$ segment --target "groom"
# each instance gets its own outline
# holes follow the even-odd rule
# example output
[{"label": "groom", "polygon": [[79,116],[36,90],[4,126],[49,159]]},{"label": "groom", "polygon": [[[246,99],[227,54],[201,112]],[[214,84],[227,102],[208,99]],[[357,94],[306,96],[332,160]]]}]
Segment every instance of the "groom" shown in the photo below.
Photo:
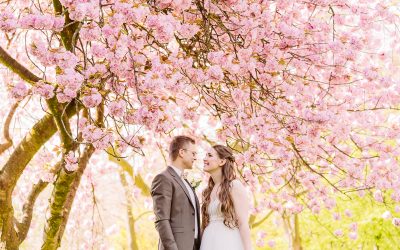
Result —
[{"label": "groom", "polygon": [[154,177],[151,188],[151,194],[153,201],[153,207],[156,219],[155,225],[160,238],[158,250],[196,250],[200,249],[200,208],[198,200],[194,190],[188,182],[183,176],[184,169],[192,169],[193,164],[196,159],[196,151],[195,142],[192,138],[185,136],[175,136],[172,141],[169,148],[169,156],[171,161],[171,165],[167,169]]}]

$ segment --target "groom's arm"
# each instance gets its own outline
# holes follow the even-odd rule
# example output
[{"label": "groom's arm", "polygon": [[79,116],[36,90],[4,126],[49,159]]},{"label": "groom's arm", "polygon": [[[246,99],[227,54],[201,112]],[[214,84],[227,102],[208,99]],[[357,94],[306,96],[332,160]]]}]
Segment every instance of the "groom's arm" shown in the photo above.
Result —
[{"label": "groom's arm", "polygon": [[151,191],[151,195],[153,200],[153,208],[155,215],[156,219],[155,224],[161,240],[163,246],[165,250],[178,250],[177,244],[176,244],[174,236],[171,229],[170,220],[170,215],[172,196],[172,185],[170,181],[163,175],[157,175],[154,179],[152,183]]}]

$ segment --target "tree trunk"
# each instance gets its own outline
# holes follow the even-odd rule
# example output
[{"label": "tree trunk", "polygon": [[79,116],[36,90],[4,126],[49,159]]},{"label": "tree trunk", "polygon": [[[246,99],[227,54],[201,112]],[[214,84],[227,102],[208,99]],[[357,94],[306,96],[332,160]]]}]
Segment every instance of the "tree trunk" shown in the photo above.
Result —
[{"label": "tree trunk", "polygon": [[[17,249],[21,242],[15,227],[14,211],[12,205],[12,193],[18,180],[29,162],[38,151],[55,133],[57,129],[52,115],[46,115],[40,120],[39,120],[22,140],[12,153],[8,160],[2,168],[0,172],[0,217],[1,237],[1,241],[5,242],[7,249]],[[70,105],[65,111],[69,118],[75,114],[75,109],[74,105]]]},{"label": "tree trunk", "polygon": [[282,217],[285,231],[287,235],[289,244],[289,249],[294,250],[302,250],[300,232],[299,224],[298,219],[298,215],[296,214],[292,216]]},{"label": "tree trunk", "polygon": [[294,217],[294,230],[293,245],[293,249],[296,250],[302,250],[301,240],[299,224],[298,214],[295,214]]},{"label": "tree trunk", "polygon": [[[63,156],[63,165],[55,182],[50,204],[50,217],[46,220],[46,224],[44,230],[44,241],[41,249],[46,250],[56,249],[60,246],[65,227],[67,223],[72,204],[83,173],[91,156],[94,153],[95,149],[92,144],[88,144],[78,162],[78,169],[72,173],[68,173],[64,166],[65,161]],[[66,130],[62,138],[63,142],[63,149],[67,154],[70,150],[74,151],[75,144],[68,135],[69,132],[70,134],[69,123],[68,126],[62,125]],[[97,113],[96,124],[100,127],[104,127],[104,101],[97,108]],[[62,123],[65,118],[61,117],[55,122]],[[60,129],[60,124],[57,124],[58,128]]]},{"label": "tree trunk", "polygon": [[41,249],[56,249],[60,246],[62,237],[67,223],[72,205],[82,176],[91,156],[95,150],[92,145],[87,145],[81,158],[79,159],[78,168],[75,172],[71,173],[66,172],[65,168],[62,168],[59,176],[55,183],[55,184],[51,198],[50,211],[50,218],[47,219],[44,231],[44,242]]}]

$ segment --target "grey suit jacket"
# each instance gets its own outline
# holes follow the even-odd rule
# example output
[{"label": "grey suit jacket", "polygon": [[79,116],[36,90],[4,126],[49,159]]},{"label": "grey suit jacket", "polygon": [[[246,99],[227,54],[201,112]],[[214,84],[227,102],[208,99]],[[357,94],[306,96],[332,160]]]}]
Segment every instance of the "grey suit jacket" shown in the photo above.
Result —
[{"label": "grey suit jacket", "polygon": [[[186,250],[199,249],[200,245],[200,241],[199,240],[195,246],[194,238],[195,228],[195,216],[197,216],[198,226],[198,239],[201,239],[200,230],[200,207],[198,199],[194,191],[196,204],[192,204],[188,191],[185,186],[182,179],[178,175],[170,166],[166,170],[155,176],[152,183],[151,190],[151,194],[153,201],[153,207],[156,219],[155,222],[155,226],[159,234],[160,239],[159,244],[159,250]],[[195,214],[194,206],[197,206],[197,214]]]}]

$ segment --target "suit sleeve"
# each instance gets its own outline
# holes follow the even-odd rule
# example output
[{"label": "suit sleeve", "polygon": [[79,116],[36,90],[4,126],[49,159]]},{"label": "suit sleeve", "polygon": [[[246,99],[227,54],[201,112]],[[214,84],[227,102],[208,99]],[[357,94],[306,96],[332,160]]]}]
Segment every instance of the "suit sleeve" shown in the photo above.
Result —
[{"label": "suit sleeve", "polygon": [[167,250],[178,250],[178,248],[171,228],[170,221],[170,216],[172,196],[172,183],[165,176],[161,175],[157,175],[154,179],[152,183],[151,190],[151,194],[153,201],[153,208],[155,215],[155,227],[159,234],[163,247]]}]

